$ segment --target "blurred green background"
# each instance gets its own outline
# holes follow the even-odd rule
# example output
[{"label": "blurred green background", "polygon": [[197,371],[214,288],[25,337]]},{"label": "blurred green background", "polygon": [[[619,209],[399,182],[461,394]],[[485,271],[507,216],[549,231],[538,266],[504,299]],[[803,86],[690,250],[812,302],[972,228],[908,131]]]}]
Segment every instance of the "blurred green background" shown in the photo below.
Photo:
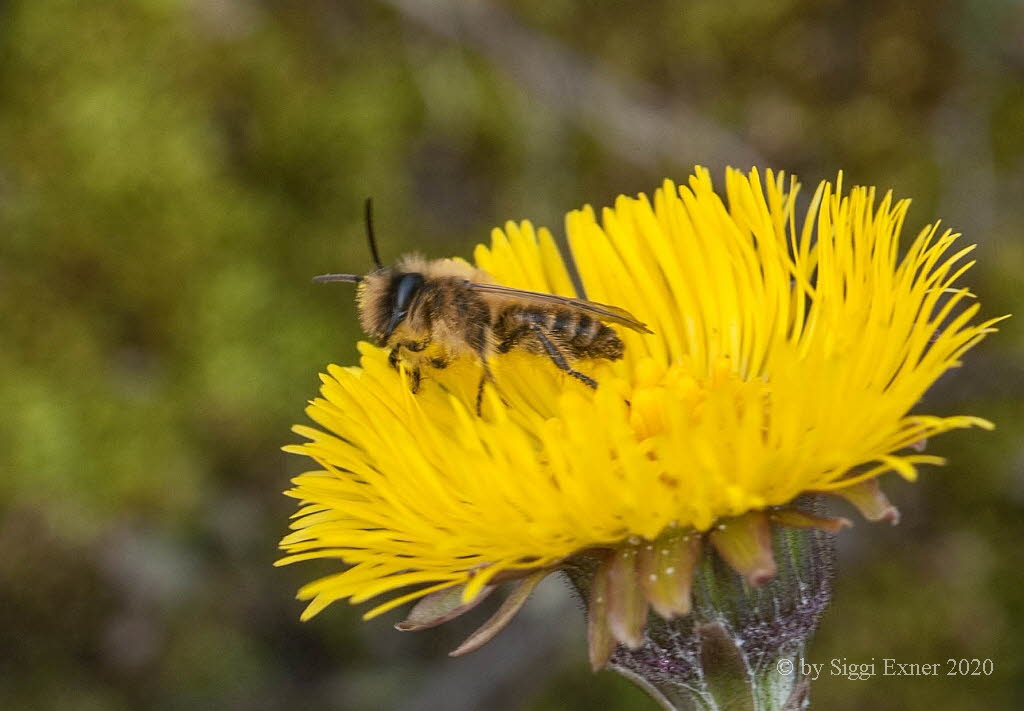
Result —
[{"label": "blurred green background", "polygon": [[[0,709],[653,709],[653,703],[614,674],[587,671],[582,617],[556,581],[545,584],[519,619],[486,649],[457,661],[444,656],[480,617],[414,635],[391,630],[400,613],[362,624],[359,610],[340,603],[302,625],[295,589],[330,566],[271,567],[294,503],[279,494],[304,463],[280,452],[327,362],[353,363],[358,333],[350,290],[308,281],[317,272],[367,269],[360,202],[374,195],[385,260],[414,247],[432,256],[465,255],[506,219],[529,218],[560,231],[567,209],[657,187],[663,176],[685,181],[694,163],[708,165],[720,185],[725,164],[794,170],[808,186],[845,169],[848,182],[890,187],[913,200],[908,229],[940,217],[980,244],[970,281],[989,315],[1021,311],[1024,219],[1024,15],[1021,3],[982,1],[713,0],[449,2],[442,0],[205,0],[104,3],[11,1],[0,4],[0,473]],[[930,393],[926,409],[937,414],[974,413],[998,422],[998,431],[950,433],[929,445],[952,462],[913,485],[886,485],[905,517],[896,529],[859,525],[842,535],[835,601],[809,651],[810,661],[993,659],[989,677],[823,678],[812,687],[814,709],[1014,709],[1024,707],[1024,410],[1024,329],[1018,315]]]}]

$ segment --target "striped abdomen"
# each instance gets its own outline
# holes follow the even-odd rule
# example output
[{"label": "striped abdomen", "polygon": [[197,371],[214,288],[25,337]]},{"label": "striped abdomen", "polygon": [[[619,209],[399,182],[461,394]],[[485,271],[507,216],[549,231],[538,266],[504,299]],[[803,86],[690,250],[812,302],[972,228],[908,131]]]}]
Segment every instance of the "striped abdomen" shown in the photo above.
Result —
[{"label": "striped abdomen", "polygon": [[532,353],[543,354],[547,352],[539,333],[543,334],[571,359],[602,359],[615,360],[622,357],[624,346],[618,335],[613,329],[584,313],[573,309],[538,309],[516,306],[504,310],[496,320],[494,331],[498,342],[497,351],[504,354],[514,349],[525,350]]}]

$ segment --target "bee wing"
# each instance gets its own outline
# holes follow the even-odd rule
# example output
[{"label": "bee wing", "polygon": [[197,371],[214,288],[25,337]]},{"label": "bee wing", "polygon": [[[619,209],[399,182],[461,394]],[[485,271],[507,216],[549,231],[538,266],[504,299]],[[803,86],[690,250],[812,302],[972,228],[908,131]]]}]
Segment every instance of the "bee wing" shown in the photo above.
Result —
[{"label": "bee wing", "polygon": [[619,307],[545,293],[521,290],[494,284],[475,282],[469,282],[471,290],[483,294],[489,294],[525,304],[533,304],[545,306],[559,306],[587,313],[602,321],[621,325],[642,333],[654,333],[647,326],[627,311]]}]

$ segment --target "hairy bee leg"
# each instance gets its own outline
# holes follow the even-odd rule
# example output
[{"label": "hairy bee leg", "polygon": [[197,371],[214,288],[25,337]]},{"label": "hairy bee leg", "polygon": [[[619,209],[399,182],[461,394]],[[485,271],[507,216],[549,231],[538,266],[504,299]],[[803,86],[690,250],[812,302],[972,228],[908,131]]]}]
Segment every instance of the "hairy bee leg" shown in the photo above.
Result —
[{"label": "hairy bee leg", "polygon": [[[484,387],[487,381],[493,381],[493,376],[490,370],[488,359],[487,330],[485,326],[485,321],[482,319],[475,323],[466,335],[467,342],[479,358],[483,371],[477,390],[476,403],[476,413],[478,417],[482,416],[482,407]],[[487,312],[485,307],[479,316],[486,316]]]},{"label": "hairy bee leg", "polygon": [[410,391],[414,394],[419,392],[421,380],[421,372],[419,367],[413,368],[410,373]]},{"label": "hairy bee leg", "polygon": [[564,355],[552,341],[548,337],[540,327],[533,326],[531,330],[535,333],[538,339],[553,362],[560,370],[582,382],[593,389],[597,388],[597,382],[588,376],[571,368],[566,360]]},{"label": "hairy bee leg", "polygon": [[478,385],[476,399],[476,413],[478,417],[482,416],[482,408],[483,396],[486,382],[494,380],[493,376],[487,363],[486,359],[481,359],[483,366],[483,371]]},{"label": "hairy bee leg", "polygon": [[487,379],[486,375],[482,375],[479,381],[477,390],[476,401],[476,414],[478,417],[482,417],[482,403],[485,384]]},{"label": "hairy bee leg", "polygon": [[428,337],[421,341],[408,341],[401,343],[401,346],[412,352],[421,352],[427,348],[431,343],[431,339]]},{"label": "hairy bee leg", "polygon": [[507,353],[515,347],[522,338],[525,335],[530,332],[530,326],[523,326],[511,332],[497,347],[497,351],[500,353]]},{"label": "hairy bee leg", "polygon": [[388,358],[388,365],[397,371],[402,348],[404,348],[412,352],[421,352],[427,348],[431,342],[431,338],[427,338],[421,341],[408,341],[399,343],[390,350]]}]

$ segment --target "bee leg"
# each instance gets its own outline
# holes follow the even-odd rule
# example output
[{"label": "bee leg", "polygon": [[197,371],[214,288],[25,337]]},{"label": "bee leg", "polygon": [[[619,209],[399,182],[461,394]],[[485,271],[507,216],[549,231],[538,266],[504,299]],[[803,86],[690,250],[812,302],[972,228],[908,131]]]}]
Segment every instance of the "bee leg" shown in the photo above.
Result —
[{"label": "bee leg", "polygon": [[410,372],[410,390],[414,395],[419,391],[421,380],[421,372],[419,367],[415,367]]},{"label": "bee leg", "polygon": [[399,359],[400,357],[400,346],[395,346],[390,352],[388,358],[388,363],[391,368],[398,370]]},{"label": "bee leg", "polygon": [[485,384],[487,379],[486,375],[482,375],[479,381],[476,398],[476,413],[478,417],[482,417],[482,403]]},{"label": "bee leg", "polygon": [[571,376],[582,382],[593,389],[597,388],[597,382],[588,376],[571,368],[564,355],[540,327],[532,326],[532,330],[555,365],[566,374]]},{"label": "bee leg", "polygon": [[500,353],[507,353],[515,347],[525,334],[526,335],[530,330],[529,326],[524,326],[516,329],[507,335],[501,343],[497,347],[497,351]]},{"label": "bee leg", "polygon": [[478,385],[476,399],[476,413],[478,417],[482,416],[482,406],[485,383],[494,380],[488,362],[487,337],[487,329],[482,321],[473,325],[475,326],[467,334],[467,341],[474,351],[479,359],[483,369],[482,375]]},{"label": "bee leg", "polygon": [[407,341],[401,344],[403,347],[412,352],[421,352],[427,348],[431,344],[431,340],[429,337],[421,341]]},{"label": "bee leg", "polygon": [[482,406],[485,384],[489,381],[493,381],[493,376],[484,360],[484,371],[480,379],[478,386],[476,398],[476,413],[478,417],[482,416]]}]

